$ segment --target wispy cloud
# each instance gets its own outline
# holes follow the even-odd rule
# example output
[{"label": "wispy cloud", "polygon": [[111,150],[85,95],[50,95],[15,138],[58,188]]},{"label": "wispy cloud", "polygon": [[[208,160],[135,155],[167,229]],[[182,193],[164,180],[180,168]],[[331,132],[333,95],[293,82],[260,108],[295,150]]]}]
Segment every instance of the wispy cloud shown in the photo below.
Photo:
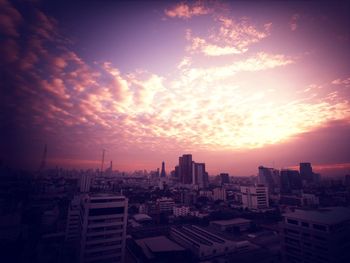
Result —
[{"label": "wispy cloud", "polygon": [[242,18],[236,21],[236,20],[220,16],[215,18],[215,22],[219,25],[210,30],[211,33],[206,38],[195,36],[192,31],[188,31],[186,37],[191,43],[188,50],[194,52],[200,52],[208,56],[218,56],[244,53],[248,51],[249,46],[256,43],[269,36],[272,25],[270,22],[263,25],[260,30],[254,25],[251,22],[248,18]]},{"label": "wispy cloud", "polygon": [[166,9],[165,12],[166,16],[167,16],[171,18],[177,18],[188,19],[194,16],[205,15],[210,13],[212,11],[207,7],[206,7],[202,1],[198,1],[192,4],[183,2],[176,5],[169,9]]},{"label": "wispy cloud", "polygon": [[298,14],[293,14],[290,20],[289,25],[291,31],[296,31],[298,27],[298,22],[300,18],[300,15]]}]

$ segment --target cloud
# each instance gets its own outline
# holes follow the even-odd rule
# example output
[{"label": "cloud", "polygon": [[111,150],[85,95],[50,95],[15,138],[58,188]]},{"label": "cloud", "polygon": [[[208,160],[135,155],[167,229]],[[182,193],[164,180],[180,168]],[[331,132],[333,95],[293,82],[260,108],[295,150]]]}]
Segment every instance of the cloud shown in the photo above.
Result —
[{"label": "cloud", "polygon": [[[289,80],[275,83],[271,72],[276,69],[284,70],[298,61],[292,56],[263,52],[246,52],[251,45],[260,41],[270,34],[271,24],[267,23],[258,27],[248,19],[235,20],[221,17],[216,18],[219,26],[217,31],[212,31],[207,38],[194,37],[189,29],[186,36],[191,43],[191,50],[212,58],[237,53],[235,59],[206,64],[191,53],[184,56],[172,74],[162,75],[140,69],[124,75],[116,64],[108,62],[91,64],[73,50],[70,41],[59,33],[57,22],[35,9],[27,12],[37,18],[32,22],[23,14],[25,37],[19,41],[13,34],[8,41],[1,42],[0,48],[8,51],[7,58],[0,62],[4,69],[3,77],[6,89],[0,91],[2,96],[10,103],[1,106],[6,108],[7,118],[16,123],[17,127],[27,127],[23,131],[34,134],[38,140],[49,139],[63,150],[74,148],[87,152],[98,147],[106,146],[123,151],[136,152],[144,150],[164,153],[181,149],[209,151],[255,149],[287,141],[303,133],[312,131],[330,121],[350,120],[349,103],[342,94],[327,92],[312,96],[317,86],[301,87],[302,91],[285,89],[279,93],[278,88],[286,84]],[[333,84],[347,84],[348,80],[336,79]]]},{"label": "cloud", "polygon": [[165,12],[166,16],[170,17],[171,18],[177,18],[188,19],[193,17],[194,16],[205,15],[210,13],[211,11],[210,9],[203,5],[203,2],[199,1],[198,1],[193,4],[181,3],[180,3],[169,9],[166,9]]},{"label": "cloud", "polygon": [[300,19],[300,15],[298,14],[294,14],[291,18],[289,24],[289,26],[291,31],[296,31],[298,27],[298,20]]},{"label": "cloud", "polygon": [[209,31],[211,32],[207,38],[197,37],[193,36],[192,31],[187,31],[186,38],[192,43],[188,49],[191,52],[200,52],[207,56],[217,56],[237,54],[241,54],[247,52],[249,47],[254,44],[269,36],[272,25],[272,23],[265,23],[260,30],[251,23],[250,19],[246,18],[242,18],[237,21],[223,16],[219,16],[214,20],[220,25]]}]

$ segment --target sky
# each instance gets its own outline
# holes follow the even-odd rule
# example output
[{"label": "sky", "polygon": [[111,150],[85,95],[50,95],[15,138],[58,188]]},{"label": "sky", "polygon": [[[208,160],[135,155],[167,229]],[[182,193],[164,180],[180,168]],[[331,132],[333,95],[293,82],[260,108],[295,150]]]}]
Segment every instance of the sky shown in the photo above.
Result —
[{"label": "sky", "polygon": [[0,0],[0,97],[1,101],[0,132],[0,158],[3,163],[18,168],[38,169],[47,143],[47,165],[71,168],[99,168],[104,148],[106,162],[113,161],[113,168],[124,171],[143,170],[156,170],[165,160],[167,173],[173,170],[181,154],[192,153],[194,161],[205,162],[210,175],[225,172],[235,175],[256,175],[258,165],[279,168],[295,167],[301,162],[311,162],[315,170],[324,175],[350,174],[350,28],[350,5],[344,1],[121,1],[17,1]]}]

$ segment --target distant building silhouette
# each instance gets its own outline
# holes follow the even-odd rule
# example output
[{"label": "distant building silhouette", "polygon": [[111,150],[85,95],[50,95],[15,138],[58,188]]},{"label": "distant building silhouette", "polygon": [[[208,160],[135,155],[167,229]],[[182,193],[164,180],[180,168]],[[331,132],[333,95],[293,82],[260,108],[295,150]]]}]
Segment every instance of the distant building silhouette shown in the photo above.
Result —
[{"label": "distant building silhouette", "polygon": [[164,177],[162,178],[166,177],[165,167],[165,163],[163,160],[162,164],[161,173],[160,172],[160,177]]},{"label": "distant building silhouette", "polygon": [[280,174],[281,182],[281,193],[284,194],[294,193],[298,193],[301,191],[302,187],[302,182],[301,177],[298,171],[297,170],[283,169],[282,169]]},{"label": "distant building silhouette", "polygon": [[221,185],[228,184],[229,182],[229,174],[227,173],[221,173],[220,176],[220,181]]},{"label": "distant building silhouette", "polygon": [[207,188],[209,183],[208,180],[208,173],[206,172],[205,163],[199,163],[193,162],[192,171],[193,174],[192,179],[192,183],[198,185],[200,189],[201,188]]},{"label": "distant building silhouette", "polygon": [[185,184],[192,184],[192,155],[190,154],[184,154],[183,156],[179,157],[179,179],[180,183]]}]

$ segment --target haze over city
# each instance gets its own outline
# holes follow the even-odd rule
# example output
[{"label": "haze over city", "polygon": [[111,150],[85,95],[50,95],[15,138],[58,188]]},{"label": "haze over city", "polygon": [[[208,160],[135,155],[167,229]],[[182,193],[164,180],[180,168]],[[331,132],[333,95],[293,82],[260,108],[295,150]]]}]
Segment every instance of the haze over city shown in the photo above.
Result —
[{"label": "haze over city", "polygon": [[47,165],[53,167],[58,166],[72,168],[98,168],[101,161],[102,149],[106,149],[106,161],[113,160],[114,168],[123,171],[159,168],[163,160],[169,172],[175,167],[181,154],[190,153],[200,162],[205,162],[209,174],[228,172],[235,175],[254,175],[259,164],[279,168],[293,167],[304,161],[312,162],[315,171],[324,175],[347,174],[350,169],[350,104],[349,5],[343,0],[332,6],[326,2],[256,2],[192,1],[186,2],[156,1],[152,2],[74,1],[1,1],[0,45],[1,85],[1,161],[13,166],[35,169],[39,166],[44,146],[48,144]]}]

